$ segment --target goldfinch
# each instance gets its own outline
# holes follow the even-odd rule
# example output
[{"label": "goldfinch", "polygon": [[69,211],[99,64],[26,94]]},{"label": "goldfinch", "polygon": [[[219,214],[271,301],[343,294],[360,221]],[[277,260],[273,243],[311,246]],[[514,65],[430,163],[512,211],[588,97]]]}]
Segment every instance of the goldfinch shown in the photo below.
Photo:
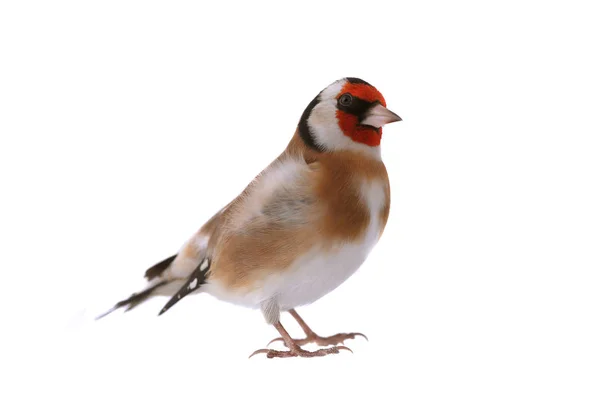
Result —
[{"label": "goldfinch", "polygon": [[[242,193],[213,216],[176,253],[146,270],[147,288],[118,303],[101,317],[121,307],[129,310],[154,295],[171,295],[159,316],[190,293],[208,293],[221,300],[261,310],[267,322],[276,328],[288,350],[260,349],[250,355],[265,353],[267,357],[312,357],[338,353],[342,349],[351,350],[340,344],[360,333],[343,333],[327,337],[316,335],[295,311],[296,307],[312,303],[339,286],[359,268],[381,236],[387,223],[390,206],[390,187],[387,172],[381,158],[380,145],[383,125],[402,120],[399,116],[387,109],[385,99],[375,87],[358,78],[344,78],[336,81],[320,92],[308,105],[287,148],[250,183]],[[306,335],[306,339],[293,339],[279,321],[281,312],[289,312],[300,325]],[[325,347],[315,351],[304,350],[301,346],[311,342]]]}]

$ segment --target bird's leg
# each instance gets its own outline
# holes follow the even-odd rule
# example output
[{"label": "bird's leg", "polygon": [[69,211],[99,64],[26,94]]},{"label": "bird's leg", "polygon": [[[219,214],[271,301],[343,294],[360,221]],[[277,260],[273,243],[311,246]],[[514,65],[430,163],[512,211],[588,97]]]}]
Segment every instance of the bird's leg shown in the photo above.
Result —
[{"label": "bird's leg", "polygon": [[276,322],[274,325],[281,335],[283,341],[289,349],[288,351],[280,351],[269,349],[260,349],[252,353],[249,357],[262,353],[266,353],[267,358],[307,357],[319,357],[331,354],[336,354],[343,349],[352,352],[350,349],[344,346],[335,346],[314,351],[308,351],[303,349],[297,344],[295,342],[284,328],[280,322]]},{"label": "bird's leg", "polygon": [[[292,339],[295,345],[302,346],[309,343],[314,343],[321,346],[325,346],[343,344],[346,339],[353,339],[357,336],[361,336],[368,340],[368,339],[363,333],[340,333],[327,337],[322,337],[316,334],[299,315],[294,309],[289,310],[289,312],[298,323],[306,335],[306,338],[302,339]],[[283,336],[275,339],[268,343],[270,344],[276,341],[281,341],[289,348],[288,342]]]}]

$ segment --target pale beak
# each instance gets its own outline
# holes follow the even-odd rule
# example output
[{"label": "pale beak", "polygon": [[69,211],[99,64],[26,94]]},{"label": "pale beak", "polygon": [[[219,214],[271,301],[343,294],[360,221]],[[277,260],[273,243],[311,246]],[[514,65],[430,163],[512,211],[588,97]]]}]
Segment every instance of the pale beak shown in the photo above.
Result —
[{"label": "pale beak", "polygon": [[364,125],[368,125],[377,128],[379,128],[386,124],[398,121],[402,121],[402,118],[382,105],[377,103],[376,105],[367,110],[363,116],[360,124]]}]

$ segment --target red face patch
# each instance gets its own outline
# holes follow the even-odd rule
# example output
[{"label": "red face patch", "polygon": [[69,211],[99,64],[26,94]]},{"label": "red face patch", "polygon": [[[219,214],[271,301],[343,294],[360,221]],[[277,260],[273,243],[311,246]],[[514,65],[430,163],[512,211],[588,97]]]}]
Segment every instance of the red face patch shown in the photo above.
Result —
[{"label": "red face patch", "polygon": [[383,97],[379,91],[375,87],[364,84],[354,83],[349,82],[345,84],[340,93],[340,95],[346,93],[350,93],[352,96],[357,97],[368,102],[372,102],[379,101],[385,108],[386,103]]},{"label": "red face patch", "polygon": [[[373,128],[359,125],[359,119],[356,115],[350,114],[341,110],[337,110],[336,115],[338,120],[338,124],[343,133],[354,141],[365,144],[369,146],[376,146],[380,145],[382,133],[382,128],[374,129]],[[349,93],[354,97],[361,99],[368,102],[373,102],[378,101],[384,106],[386,106],[385,100],[379,91],[373,87],[365,84],[348,82],[343,87],[338,97],[345,93]]]}]

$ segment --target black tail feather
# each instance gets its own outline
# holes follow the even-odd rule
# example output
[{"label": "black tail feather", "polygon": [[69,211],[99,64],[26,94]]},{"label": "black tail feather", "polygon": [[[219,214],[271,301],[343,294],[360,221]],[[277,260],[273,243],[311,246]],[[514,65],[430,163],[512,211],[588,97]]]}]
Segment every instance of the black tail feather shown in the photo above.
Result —
[{"label": "black tail feather", "polygon": [[161,281],[139,293],[133,293],[130,297],[115,304],[111,309],[100,315],[95,319],[98,320],[108,315],[119,308],[127,306],[126,311],[130,310],[138,305],[149,297],[155,289],[168,283],[168,281]]},{"label": "black tail feather", "polygon": [[160,312],[159,316],[164,313],[184,297],[196,290],[204,283],[206,279],[206,275],[210,268],[211,263],[210,259],[204,258],[200,263],[196,269],[191,273],[187,281],[180,289],[167,303]]},{"label": "black tail feather", "polygon": [[175,258],[176,258],[177,254],[169,257],[163,260],[146,270],[145,274],[145,278],[150,281],[154,278],[159,276],[168,268]]}]

